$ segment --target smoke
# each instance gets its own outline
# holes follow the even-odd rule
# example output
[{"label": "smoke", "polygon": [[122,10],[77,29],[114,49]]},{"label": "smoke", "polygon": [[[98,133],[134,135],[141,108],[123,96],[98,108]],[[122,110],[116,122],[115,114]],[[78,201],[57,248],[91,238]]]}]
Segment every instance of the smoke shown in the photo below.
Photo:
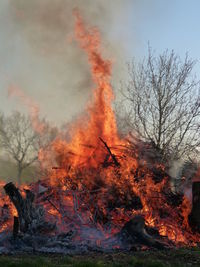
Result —
[{"label": "smoke", "polygon": [[114,79],[120,79],[120,66],[119,62],[124,58],[124,49],[117,39],[116,30],[116,26],[119,20],[123,21],[125,17],[130,1],[125,2],[118,0],[113,1],[101,0],[96,1],[90,0],[41,0],[33,0],[29,1],[25,0],[9,0],[7,8],[14,33],[13,39],[19,38],[16,50],[22,57],[16,62],[17,73],[12,81],[35,100],[41,108],[42,115],[46,116],[51,120],[58,122],[65,120],[69,120],[83,109],[90,96],[93,86],[89,69],[86,57],[75,40],[73,35],[74,25],[74,21],[73,12],[74,8],[78,8],[85,21],[90,25],[98,27],[101,33],[103,42],[102,47],[104,47],[102,52],[113,61],[115,66],[113,75]]}]

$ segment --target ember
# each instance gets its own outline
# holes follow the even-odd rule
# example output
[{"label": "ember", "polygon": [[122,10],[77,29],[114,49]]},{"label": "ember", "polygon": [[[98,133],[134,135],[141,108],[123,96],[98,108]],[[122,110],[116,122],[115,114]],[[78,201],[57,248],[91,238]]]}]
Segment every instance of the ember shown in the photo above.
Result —
[{"label": "ember", "polygon": [[[11,247],[17,250],[50,252],[83,251],[89,249],[103,250],[141,248],[163,248],[171,246],[196,245],[200,240],[200,234],[193,232],[188,223],[188,216],[191,210],[189,201],[182,195],[176,195],[171,191],[169,175],[165,172],[165,166],[149,160],[141,156],[143,148],[137,144],[133,147],[128,146],[128,139],[122,139],[118,136],[115,116],[112,109],[113,91],[110,83],[112,64],[110,60],[105,60],[101,54],[101,45],[99,31],[95,28],[87,28],[77,10],[75,16],[76,20],[75,35],[78,42],[87,55],[90,64],[93,81],[95,85],[93,99],[87,106],[87,114],[71,126],[71,140],[67,141],[60,133],[47,150],[41,149],[39,153],[39,157],[42,167],[48,171],[48,179],[31,184],[26,190],[23,186],[18,189],[11,183],[4,186],[7,196],[1,198],[1,218],[0,251],[5,252]],[[199,215],[195,217],[195,209],[200,209],[195,207],[190,217],[196,218],[195,223],[199,220]],[[36,115],[33,122],[36,126]],[[199,223],[193,230],[198,229]]]}]

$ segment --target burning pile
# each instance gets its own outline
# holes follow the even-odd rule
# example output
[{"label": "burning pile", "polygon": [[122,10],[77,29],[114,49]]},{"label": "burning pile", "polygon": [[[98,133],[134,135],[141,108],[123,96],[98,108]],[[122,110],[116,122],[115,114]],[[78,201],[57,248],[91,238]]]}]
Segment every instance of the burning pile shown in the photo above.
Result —
[{"label": "burning pile", "polygon": [[87,114],[81,117],[71,128],[71,140],[66,140],[65,136],[61,133],[46,150],[42,149],[39,153],[39,158],[42,168],[48,171],[48,178],[25,187],[18,189],[11,183],[4,186],[7,196],[1,199],[1,215],[0,224],[1,228],[0,245],[2,249],[7,246],[25,250],[56,252],[73,251],[76,247],[80,248],[101,249],[154,247],[159,248],[176,245],[195,245],[200,239],[200,235],[193,233],[188,223],[188,217],[191,209],[189,201],[182,195],[176,195],[171,191],[170,178],[165,171],[165,167],[154,160],[145,159],[141,154],[151,148],[150,145],[138,141],[131,147],[126,139],[121,139],[118,135],[115,117],[112,107],[112,101],[114,97],[110,81],[111,77],[111,62],[101,57],[100,38],[98,30],[94,28],[90,29],[86,28],[78,12],[75,12],[76,22],[75,35],[82,49],[86,52],[91,68],[92,78],[95,85],[93,99],[87,108]]}]

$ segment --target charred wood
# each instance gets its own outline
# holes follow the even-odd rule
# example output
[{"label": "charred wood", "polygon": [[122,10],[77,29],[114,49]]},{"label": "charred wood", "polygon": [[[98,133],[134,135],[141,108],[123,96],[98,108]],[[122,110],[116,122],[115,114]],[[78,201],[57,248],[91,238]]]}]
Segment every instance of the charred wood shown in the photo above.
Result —
[{"label": "charred wood", "polygon": [[[18,189],[17,189],[13,183],[9,183],[4,186],[4,188],[6,193],[9,197],[11,201],[14,205],[17,211],[19,220],[19,228],[22,233],[27,233],[25,232],[33,233],[38,231],[40,232],[53,230],[55,227],[55,225],[45,221],[44,216],[44,210],[41,206],[37,206],[33,203],[34,201],[34,193],[29,190],[25,190],[26,196],[24,199],[21,194]],[[12,229],[17,228],[16,224]],[[14,223],[17,224],[17,222]]]},{"label": "charred wood", "polygon": [[17,236],[19,231],[19,221],[18,217],[14,216],[13,231],[13,236],[15,240]]},{"label": "charred wood", "polygon": [[9,208],[10,207],[6,204],[5,203],[1,209],[0,223],[3,223],[9,220],[11,215]]},{"label": "charred wood", "polygon": [[123,243],[131,244],[135,246],[142,246],[142,245],[159,249],[162,249],[166,247],[166,244],[160,240],[157,240],[158,236],[158,232],[157,231],[155,237],[151,235],[148,234],[148,232],[154,233],[151,228],[149,230],[147,226],[145,226],[145,222],[144,218],[140,215],[137,215],[126,223],[123,227],[118,235]]},{"label": "charred wood", "polygon": [[173,208],[180,206],[182,204],[183,200],[183,194],[179,193],[174,193],[170,190],[169,189],[167,193],[167,191],[163,192],[163,196],[164,194],[166,198],[166,203],[172,207],[175,207]]},{"label": "charred wood", "polygon": [[23,233],[24,232],[27,230],[28,225],[30,222],[29,213],[25,211],[25,202],[22,197],[19,191],[15,186],[13,183],[9,183],[4,186],[4,188],[6,193],[9,197],[11,201],[14,205],[17,210],[19,217],[20,225],[20,229]]},{"label": "charred wood", "polygon": [[189,224],[191,228],[194,232],[200,232],[200,182],[193,182],[192,187],[192,208],[191,213],[190,213],[188,218]]},{"label": "charred wood", "polygon": [[[100,137],[99,138],[102,143],[103,143],[107,150],[112,159],[114,164],[118,167],[120,166],[120,164],[116,158],[116,157],[111,151],[109,147],[105,141]],[[108,158],[106,158],[106,163],[108,160]]]},{"label": "charred wood", "polygon": [[161,168],[162,167],[154,166],[153,166],[152,171],[153,177],[152,177],[155,183],[159,183],[162,182],[163,179],[167,177],[169,181],[170,179],[169,175],[165,172],[166,171]]}]

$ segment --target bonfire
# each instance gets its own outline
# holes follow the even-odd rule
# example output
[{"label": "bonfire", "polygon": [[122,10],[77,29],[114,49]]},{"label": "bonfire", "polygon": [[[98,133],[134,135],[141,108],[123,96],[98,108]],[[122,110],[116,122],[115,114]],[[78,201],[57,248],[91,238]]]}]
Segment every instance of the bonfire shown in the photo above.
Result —
[{"label": "bonfire", "polygon": [[[64,133],[59,133],[57,137],[48,148],[39,150],[39,158],[41,166],[47,175],[43,180],[27,185],[18,187],[12,183],[2,184],[7,195],[2,193],[0,207],[1,211],[0,226],[0,252],[19,251],[60,252],[64,253],[93,250],[102,250],[106,251],[156,248],[160,249],[178,246],[196,246],[200,240],[197,211],[199,200],[193,196],[193,210],[191,202],[183,194],[176,194],[171,190],[170,178],[163,164],[154,158],[146,158],[141,154],[145,151],[151,150],[154,157],[157,152],[147,143],[135,139],[131,142],[128,136],[122,138],[118,134],[115,115],[112,106],[114,95],[111,84],[112,62],[102,57],[100,33],[96,28],[86,27],[79,13],[75,11],[75,37],[83,51],[87,55],[94,85],[93,96],[87,106],[86,111],[78,120],[71,125],[70,138],[66,138]],[[31,113],[34,128],[42,135],[43,127],[36,113]],[[23,96],[22,92],[13,89],[13,93]],[[193,184],[193,193],[198,187],[198,182]]]}]

